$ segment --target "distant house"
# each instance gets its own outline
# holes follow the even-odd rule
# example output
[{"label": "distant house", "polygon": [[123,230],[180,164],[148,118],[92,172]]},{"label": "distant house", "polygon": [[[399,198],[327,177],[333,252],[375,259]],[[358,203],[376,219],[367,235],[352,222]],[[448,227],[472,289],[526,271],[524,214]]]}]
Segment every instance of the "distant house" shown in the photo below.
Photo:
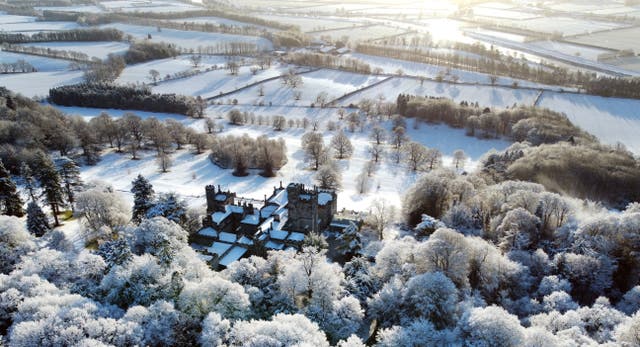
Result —
[{"label": "distant house", "polygon": [[274,187],[272,195],[262,201],[237,197],[236,193],[223,190],[212,185],[206,187],[207,215],[203,221],[203,228],[192,239],[192,247],[200,252],[202,259],[210,263],[213,268],[224,268],[233,262],[252,254],[262,254],[268,250],[300,250],[306,235],[312,232],[319,233],[327,230],[339,232],[347,228],[353,228],[356,223],[341,222],[332,224],[337,211],[337,193],[333,190],[320,189],[316,187],[308,188],[301,184],[290,183],[287,187]]}]

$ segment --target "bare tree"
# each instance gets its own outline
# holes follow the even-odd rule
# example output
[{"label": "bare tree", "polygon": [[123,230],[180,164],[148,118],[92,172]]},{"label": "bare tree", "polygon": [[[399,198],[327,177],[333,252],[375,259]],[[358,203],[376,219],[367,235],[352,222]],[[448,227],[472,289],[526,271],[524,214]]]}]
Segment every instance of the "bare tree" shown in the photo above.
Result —
[{"label": "bare tree", "polygon": [[272,118],[273,129],[277,131],[282,131],[286,126],[286,121],[285,117],[280,115],[277,115]]},{"label": "bare tree", "polygon": [[309,132],[304,134],[302,138],[302,148],[305,153],[306,159],[311,162],[314,170],[318,170],[319,167],[327,161],[328,157],[328,151],[324,144],[322,134],[314,132]]},{"label": "bare tree", "polygon": [[260,84],[258,88],[258,95],[261,97],[265,95],[264,85],[262,84]]},{"label": "bare tree", "polygon": [[372,130],[370,137],[375,143],[377,145],[381,145],[382,142],[385,141],[386,137],[386,133],[385,129],[379,126],[375,126]]},{"label": "bare tree", "polygon": [[381,157],[384,153],[384,149],[382,145],[376,144],[374,144],[368,147],[368,151],[371,156],[371,160],[375,163],[378,163]]},{"label": "bare tree", "polygon": [[317,95],[316,100],[316,104],[323,108],[325,107],[328,101],[328,93],[324,91],[322,91]]},{"label": "bare tree", "polygon": [[212,134],[216,127],[216,124],[214,120],[210,118],[207,118],[205,121],[205,131],[206,129],[207,133]]},{"label": "bare tree", "polygon": [[294,91],[292,94],[295,100],[298,101],[301,99],[302,93],[301,91],[297,90],[298,91]]},{"label": "bare tree", "polygon": [[336,165],[329,163],[321,166],[316,173],[315,178],[320,188],[329,189],[336,189],[340,188],[341,184],[341,175],[339,170]]},{"label": "bare tree", "polygon": [[201,55],[197,55],[193,54],[189,57],[189,59],[194,68],[198,68],[202,60],[202,56]]},{"label": "bare tree", "polygon": [[453,163],[455,166],[456,170],[460,169],[458,168],[463,168],[467,159],[467,157],[464,151],[460,149],[454,151],[453,156]]},{"label": "bare tree", "polygon": [[157,162],[160,169],[162,173],[166,173],[171,166],[172,164],[172,160],[168,154],[164,152],[162,152],[158,155],[157,160]]},{"label": "bare tree", "polygon": [[229,71],[230,75],[237,75],[239,71],[240,66],[237,62],[233,61],[229,61],[226,66],[226,67]]},{"label": "bare tree", "polygon": [[157,85],[157,82],[159,78],[160,74],[157,70],[153,69],[152,69],[150,70],[149,71],[149,77],[152,81],[154,85]]},{"label": "bare tree", "polygon": [[384,236],[384,232],[387,227],[395,220],[396,216],[396,211],[395,206],[391,204],[387,201],[383,199],[377,199],[372,202],[369,210],[369,214],[367,219],[367,223],[370,224],[378,236],[379,239],[382,240]]},{"label": "bare tree", "polygon": [[367,193],[370,188],[370,178],[367,171],[369,171],[364,166],[363,169],[361,173],[356,177],[356,187],[359,194],[363,194]]},{"label": "bare tree", "polygon": [[404,127],[397,127],[393,130],[392,137],[392,143],[395,147],[396,149],[400,149],[404,143],[404,142],[408,140],[405,129]]},{"label": "bare tree", "polygon": [[420,143],[414,142],[410,142],[403,146],[403,148],[405,155],[405,159],[412,171],[416,171],[425,164],[427,163],[428,159],[428,149]]},{"label": "bare tree", "polygon": [[442,164],[442,154],[438,149],[430,148],[429,148],[426,153],[427,159],[427,164],[429,168],[429,170],[434,170],[432,169],[436,168]]},{"label": "bare tree", "polygon": [[350,157],[353,153],[353,146],[350,141],[348,137],[340,129],[333,137],[331,141],[331,147],[336,151],[337,158],[341,159]]},{"label": "bare tree", "polygon": [[210,135],[202,133],[198,133],[193,135],[191,139],[191,143],[194,147],[196,151],[196,154],[200,154],[209,146],[210,142]]}]

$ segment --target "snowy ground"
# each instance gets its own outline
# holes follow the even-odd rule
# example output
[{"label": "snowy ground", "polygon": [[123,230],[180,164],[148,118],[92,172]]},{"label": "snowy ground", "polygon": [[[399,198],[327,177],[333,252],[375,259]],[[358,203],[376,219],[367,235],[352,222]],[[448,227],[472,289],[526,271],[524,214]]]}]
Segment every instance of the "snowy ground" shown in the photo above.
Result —
[{"label": "snowy ground", "polygon": [[[127,66],[123,71],[117,81],[119,83],[132,83],[136,84],[141,83],[151,83],[149,71],[154,70],[158,71],[161,80],[168,75],[172,75],[176,73],[195,70],[190,59],[191,55],[183,55],[173,58],[161,59]],[[223,67],[226,63],[226,58],[222,56],[202,56],[202,60],[197,69],[202,70],[214,65]]]},{"label": "snowy ground", "polygon": [[[365,75],[333,70],[327,70],[323,69],[302,75],[301,74],[303,83],[301,87],[293,88],[284,85],[280,79],[267,82],[241,91],[228,96],[227,98],[237,99],[239,104],[258,104],[262,101],[265,105],[271,102],[274,105],[307,106],[316,102],[316,98],[319,93],[323,92],[327,93],[327,101],[333,100],[346,94],[375,83],[384,79],[380,76]],[[301,92],[300,100],[295,100],[294,95],[297,92]],[[259,90],[261,87],[264,91],[264,96],[259,96]]]},{"label": "snowy ground", "polygon": [[117,1],[103,1],[99,3],[109,11],[124,12],[182,12],[202,9],[201,7],[174,0],[121,0]]},{"label": "snowy ground", "polygon": [[0,23],[2,26],[1,30],[4,31],[18,33],[35,33],[43,31],[56,31],[76,29],[80,26],[74,22],[65,22],[29,21],[19,21],[21,22],[7,23]]},{"label": "snowy ground", "polygon": [[220,17],[193,17],[191,18],[186,18],[172,19],[171,22],[182,23],[186,23],[207,24],[218,25],[233,26],[246,27],[250,26],[268,30],[271,28],[250,23],[247,23],[229,19]]},{"label": "snowy ground", "polygon": [[[159,83],[157,87],[153,87],[153,91],[159,93],[175,93],[194,96],[201,96],[205,98],[216,96],[222,93],[226,93],[234,91],[247,85],[273,77],[279,76],[287,72],[288,67],[275,64],[269,69],[261,70],[255,75],[250,72],[251,66],[245,66],[241,67],[237,76],[233,76],[229,74],[229,70],[223,69],[219,69],[182,79]],[[239,98],[235,94],[227,98]],[[256,91],[255,95],[258,95]]]},{"label": "snowy ground", "polygon": [[[208,184],[219,184],[225,189],[236,191],[239,196],[261,199],[281,182],[300,182],[310,185],[314,184],[314,171],[309,170],[300,147],[300,138],[304,133],[304,129],[289,129],[281,132],[275,131],[269,126],[250,125],[246,126],[231,126],[224,120],[217,119],[217,115],[225,114],[231,106],[214,106],[207,110],[208,115],[225,125],[225,131],[215,136],[248,134],[252,136],[266,135],[271,138],[282,138],[286,140],[288,161],[275,178],[264,178],[253,172],[250,176],[238,178],[231,175],[231,171],[220,168],[210,162],[206,154],[196,155],[185,149],[172,154],[174,162],[170,172],[163,174],[159,172],[153,151],[144,152],[141,160],[131,160],[129,155],[108,152],[97,166],[82,168],[82,176],[85,181],[100,180],[107,181],[129,198],[130,182],[140,173],[149,179],[157,192],[178,191],[193,207],[205,204],[204,187]],[[364,132],[347,133],[356,151],[351,159],[337,161],[342,173],[342,188],[339,194],[338,207],[365,211],[376,197],[382,197],[399,206],[401,196],[415,180],[417,174],[408,172],[404,164],[397,165],[385,157],[370,180],[370,190],[364,194],[359,194],[356,187],[356,179],[369,159],[367,148],[369,143],[368,130]],[[437,126],[422,124],[418,130],[409,125],[408,135],[414,140],[442,151],[444,155],[443,162],[446,166],[451,166],[453,150],[462,149],[471,157],[464,169],[474,170],[480,157],[490,149],[505,149],[510,143],[500,140],[480,140],[464,135],[464,130],[451,128],[441,125]],[[260,115],[282,114],[290,118],[307,118],[338,121],[335,110],[311,108],[279,108],[239,107],[237,109],[250,111]],[[203,121],[175,115],[134,112],[142,117],[154,116],[160,119],[173,118],[181,121],[186,125],[199,130],[203,128]],[[103,110],[77,108],[59,108],[70,113],[83,115],[88,118],[96,116]],[[321,126],[327,146],[334,132],[325,131],[324,122]],[[111,116],[120,116],[124,111],[106,110]],[[389,130],[389,121],[383,124]]]},{"label": "snowy ground", "polygon": [[268,20],[275,21],[286,24],[299,26],[302,32],[306,32],[319,30],[323,30],[348,27],[355,25],[362,25],[360,21],[339,17],[330,17],[322,16],[324,17],[303,16],[281,15],[266,15],[256,14],[256,16]]},{"label": "snowy ground", "polygon": [[406,30],[382,25],[381,25],[375,25],[371,26],[363,26],[359,27],[317,32],[312,35],[318,38],[321,36],[330,36],[333,40],[338,40],[344,37],[348,37],[350,42],[355,42],[371,40],[386,37],[400,35],[407,32]]},{"label": "snowy ground", "polygon": [[566,17],[542,17],[525,20],[514,20],[509,23],[505,21],[505,25],[511,26],[515,28],[520,28],[547,34],[552,34],[557,32],[561,33],[565,36],[570,36],[596,32],[621,28],[626,25],[615,23],[581,19]]},{"label": "snowy ground", "polygon": [[39,47],[78,52],[87,54],[91,58],[105,59],[110,54],[124,54],[129,48],[128,44],[120,42],[40,42],[36,43],[23,44],[29,46]]},{"label": "snowy ground", "polygon": [[640,37],[640,28],[636,27],[611,31],[601,32],[593,34],[574,37],[568,40],[572,42],[598,46],[618,50],[632,49],[636,52],[640,52],[640,42],[637,37]]},{"label": "snowy ground", "polygon": [[34,67],[41,72],[60,71],[67,70],[69,65],[69,61],[58,59],[54,59],[46,57],[15,53],[3,51],[0,51],[0,63],[13,63],[19,60],[23,60],[30,64]]},{"label": "snowy ground", "polygon": [[83,73],[79,71],[50,71],[48,72],[39,72],[24,74],[20,74],[0,75],[0,86],[4,86],[13,91],[28,97],[47,97],[50,89],[58,86],[81,83],[83,79]]},{"label": "snowy ground", "polygon": [[101,7],[92,5],[80,5],[76,6],[62,6],[40,7],[34,7],[35,10],[40,11],[47,11],[66,12],[70,12],[93,13],[102,13],[105,11]]},{"label": "snowy ground", "polygon": [[248,36],[223,34],[219,33],[211,33],[165,29],[158,31],[156,27],[141,26],[119,23],[114,23],[101,26],[103,28],[114,28],[122,31],[126,34],[132,35],[135,39],[147,39],[148,35],[152,36],[151,42],[163,42],[170,43],[182,48],[196,50],[200,47],[213,46],[219,43],[240,42],[256,43],[261,49],[269,50],[273,48],[271,42],[263,38]]},{"label": "snowy ground", "polygon": [[556,111],[565,113],[572,122],[588,132],[596,136],[604,143],[614,145],[619,142],[623,144],[636,155],[640,155],[640,115],[638,111],[640,107],[640,100],[601,97],[597,96],[572,94],[552,93],[545,92],[541,98],[539,106],[549,108]]},{"label": "snowy ground", "polygon": [[534,90],[527,90],[502,87],[497,87],[440,83],[432,81],[426,81],[422,82],[418,79],[410,78],[395,77],[388,81],[342,100],[341,105],[357,104],[362,98],[377,99],[381,94],[387,100],[396,100],[398,94],[402,93],[406,94],[423,96],[444,97],[458,102],[462,101],[477,102],[482,106],[497,107],[501,108],[510,107],[515,104],[522,105],[533,105],[538,92]]},{"label": "snowy ground", "polygon": [[3,30],[7,29],[4,29],[4,25],[14,23],[19,23],[34,22],[36,21],[36,17],[29,16],[11,15],[7,14],[4,12],[0,12],[0,22],[3,26]]}]

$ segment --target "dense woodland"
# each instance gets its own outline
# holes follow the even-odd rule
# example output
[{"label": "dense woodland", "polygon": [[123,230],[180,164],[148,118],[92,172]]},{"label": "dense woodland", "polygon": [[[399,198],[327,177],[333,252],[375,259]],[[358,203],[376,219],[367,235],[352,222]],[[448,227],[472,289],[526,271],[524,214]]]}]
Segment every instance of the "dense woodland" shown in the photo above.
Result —
[{"label": "dense woodland", "polygon": [[120,86],[104,83],[90,84],[87,83],[75,85],[63,86],[51,89],[49,95],[49,100],[53,103],[65,106],[75,106],[122,109],[137,110],[153,112],[157,112],[174,113],[198,117],[202,117],[205,102],[201,99],[173,94],[152,94],[149,88],[128,86]]},{"label": "dense woodland", "polygon": [[8,43],[12,44],[21,43],[48,42],[63,41],[120,41],[124,38],[124,34],[120,31],[116,29],[105,28],[105,29],[88,28],[86,29],[77,29],[61,31],[50,31],[31,34],[0,32],[0,43]]}]

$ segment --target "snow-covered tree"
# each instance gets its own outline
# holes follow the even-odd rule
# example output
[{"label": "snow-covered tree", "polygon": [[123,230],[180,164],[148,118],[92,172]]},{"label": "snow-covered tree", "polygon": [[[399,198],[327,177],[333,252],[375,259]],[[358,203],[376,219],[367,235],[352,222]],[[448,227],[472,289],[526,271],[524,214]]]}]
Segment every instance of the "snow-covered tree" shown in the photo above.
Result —
[{"label": "snow-covered tree", "polygon": [[161,264],[166,265],[171,263],[176,253],[182,248],[187,246],[187,242],[188,236],[187,232],[174,222],[161,217],[147,218],[133,230],[133,238],[132,247],[135,253],[140,254],[148,253],[157,257]]},{"label": "snow-covered tree", "polygon": [[378,342],[376,346],[384,347],[407,346],[453,346],[462,344],[457,337],[453,330],[446,329],[438,330],[429,320],[423,319],[418,319],[405,326],[394,326],[390,328],[379,330],[377,337]]},{"label": "snow-covered tree", "polygon": [[349,139],[341,129],[331,138],[331,147],[333,148],[338,159],[349,158],[353,153],[354,148]]},{"label": "snow-covered tree", "polygon": [[315,178],[320,188],[329,189],[337,189],[341,187],[341,175],[339,169],[336,165],[330,164],[325,164],[319,167],[318,171],[316,173]]},{"label": "snow-covered tree", "polygon": [[60,176],[67,202],[68,202],[73,212],[76,193],[79,191],[83,183],[80,177],[80,170],[76,162],[67,157],[59,157],[55,161]]},{"label": "snow-covered tree", "polygon": [[48,219],[40,207],[35,201],[31,201],[28,205],[27,210],[27,228],[31,234],[37,237],[40,237],[46,234],[51,228]]},{"label": "snow-covered tree", "polygon": [[230,321],[222,318],[218,312],[210,312],[202,322],[202,332],[199,338],[199,341],[202,346],[222,346],[227,340],[229,331],[231,326]]},{"label": "snow-covered tree", "polygon": [[328,157],[328,151],[324,144],[322,134],[315,132],[308,132],[303,135],[302,140],[302,148],[305,154],[306,160],[310,162],[314,170],[318,170],[319,167],[327,161]]},{"label": "snow-covered tree", "polygon": [[12,180],[8,171],[4,166],[3,162],[0,159],[0,212],[5,215],[20,217],[24,216],[23,203],[18,192],[15,184]]},{"label": "snow-covered tree", "polygon": [[132,183],[131,191],[134,195],[134,204],[132,214],[132,220],[138,224],[142,219],[146,217],[147,212],[153,204],[154,194],[153,188],[150,182],[143,176],[140,173]]},{"label": "snow-covered tree", "polygon": [[376,233],[379,240],[383,240],[385,229],[394,221],[396,217],[396,213],[395,206],[391,204],[387,201],[383,199],[376,199],[371,203],[368,216],[367,217],[367,223],[371,225]]},{"label": "snow-covered tree", "polygon": [[475,346],[479,347],[490,346],[513,346],[511,347],[521,346],[525,341],[524,331],[517,317],[510,314],[502,308],[497,306],[490,306],[483,308],[472,308],[467,312],[463,316],[459,323],[459,327],[466,346]]},{"label": "snow-covered tree", "polygon": [[250,304],[249,297],[245,292],[242,286],[219,277],[209,277],[197,282],[187,281],[184,286],[177,299],[178,307],[184,312],[190,316],[198,319],[202,319],[211,312],[215,312],[226,319],[238,319],[247,316]]},{"label": "snow-covered tree", "polygon": [[38,166],[37,176],[43,190],[42,196],[49,206],[54,218],[54,225],[59,226],[58,214],[60,211],[60,207],[64,205],[64,192],[61,183],[61,178],[55,167],[54,163],[49,156],[40,153],[37,158]]},{"label": "snow-covered tree", "polygon": [[11,271],[20,257],[35,249],[35,244],[32,237],[26,229],[24,223],[16,217],[12,216],[0,216],[0,273],[7,273]]},{"label": "snow-covered tree", "polygon": [[151,218],[161,216],[166,218],[180,225],[184,225],[187,217],[186,213],[187,211],[186,201],[182,199],[174,192],[160,194],[146,214],[146,218]]},{"label": "snow-covered tree", "polygon": [[97,187],[85,191],[77,195],[77,208],[79,213],[87,227],[96,233],[105,227],[112,231],[124,226],[130,221],[130,210],[126,203],[120,195],[112,191],[110,188]]},{"label": "snow-covered tree", "polygon": [[329,345],[324,333],[319,329],[318,325],[302,315],[296,314],[292,315],[280,313],[274,316],[270,321],[256,320],[236,322],[230,332],[230,341],[231,345],[241,345],[249,347],[270,346],[305,346],[328,347]]}]

